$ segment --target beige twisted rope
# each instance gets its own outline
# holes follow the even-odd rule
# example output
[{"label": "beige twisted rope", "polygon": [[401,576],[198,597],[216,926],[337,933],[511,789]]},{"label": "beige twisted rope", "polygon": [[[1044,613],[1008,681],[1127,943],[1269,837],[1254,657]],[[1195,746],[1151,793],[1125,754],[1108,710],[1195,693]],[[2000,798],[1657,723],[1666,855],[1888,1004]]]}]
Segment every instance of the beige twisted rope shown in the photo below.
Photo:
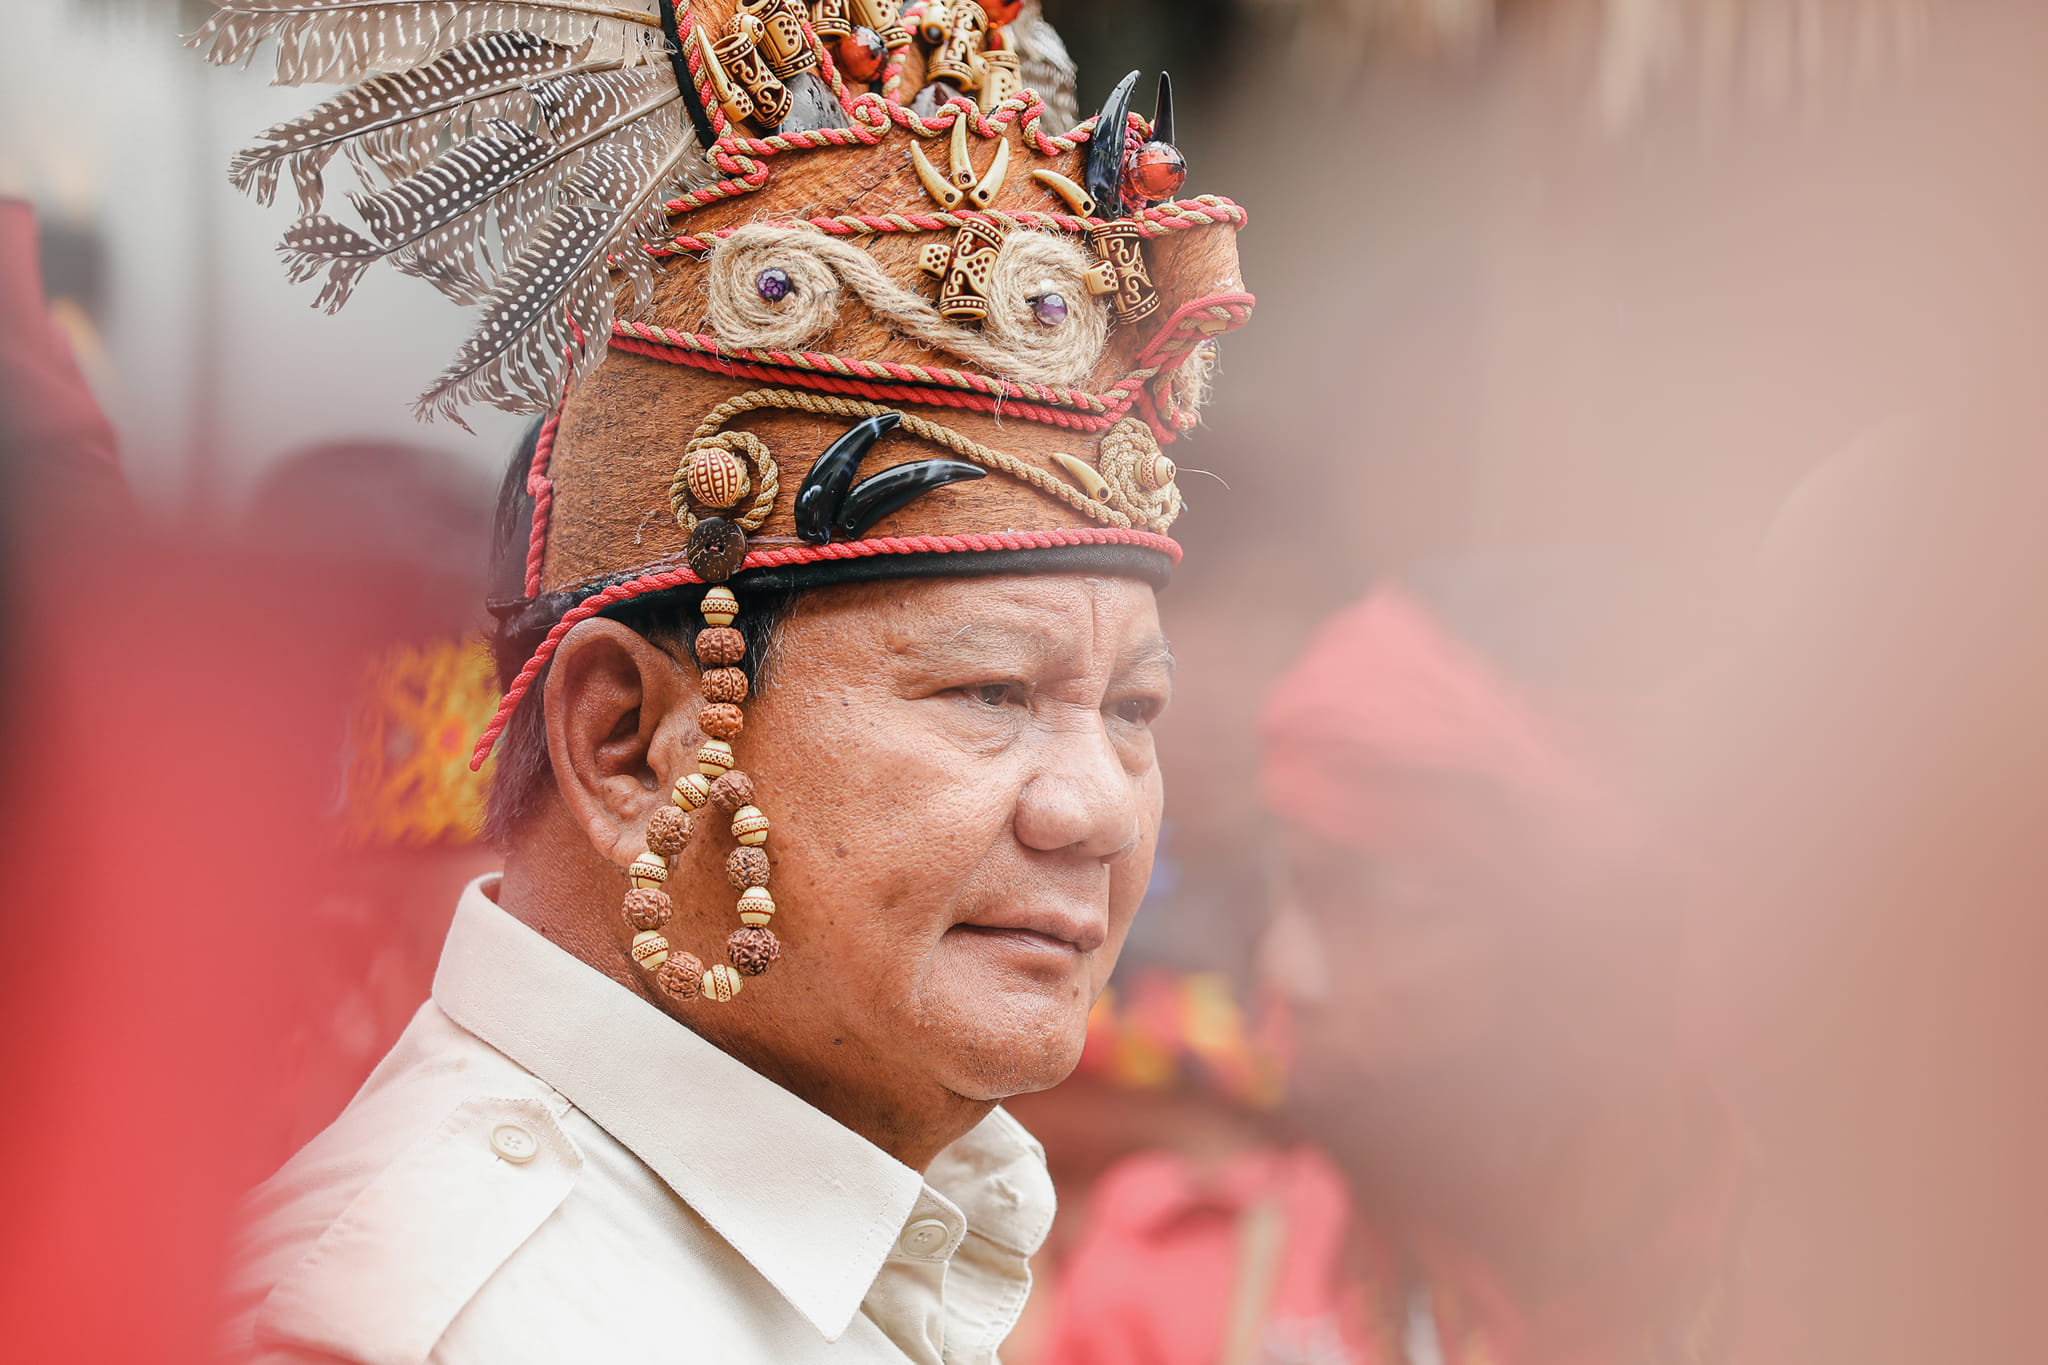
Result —
[{"label": "beige twisted rope", "polygon": [[1143,481],[1143,471],[1162,451],[1150,427],[1140,419],[1124,418],[1105,432],[1099,444],[1097,466],[1110,488],[1108,502],[1139,528],[1164,534],[1184,508],[1184,501],[1176,483],[1170,480],[1161,488],[1152,488]]},{"label": "beige twisted rope", "polygon": [[[1091,498],[1064,480],[1012,456],[983,445],[957,431],[912,413],[901,413],[901,429],[950,450],[973,463],[1018,480],[1064,502],[1099,522],[1126,530],[1133,528],[1132,518],[1114,506]],[[736,396],[711,409],[691,437],[690,448],[721,435],[726,423],[746,413],[763,409],[790,410],[857,420],[901,411],[888,406],[864,401],[781,389],[756,389]],[[683,471],[671,487],[672,506]]]},{"label": "beige twisted rope", "polygon": [[[1088,293],[1085,280],[1091,259],[1075,242],[1053,233],[1019,230],[1004,238],[985,288],[990,310],[980,331],[945,320],[928,298],[897,283],[864,249],[810,226],[749,223],[715,244],[707,260],[706,285],[710,329],[723,343],[761,350],[803,350],[837,322],[846,288],[896,331],[922,344],[958,356],[1002,378],[1031,383],[1072,384],[1086,380],[1099,362],[1109,334],[1109,311],[1101,298]],[[1067,303],[1067,318],[1050,328],[1038,322],[1030,300],[1053,292]],[[774,303],[760,296],[757,278],[771,267],[786,271],[794,288]]]},{"label": "beige twisted rope", "polygon": [[733,520],[747,532],[757,531],[771,513],[779,492],[779,471],[767,444],[751,432],[737,431],[705,434],[700,426],[699,432],[688,444],[670,485],[669,504],[676,521],[687,532],[695,529],[698,519],[689,506],[688,476],[699,451],[707,447],[721,448],[754,464],[754,476],[750,479],[743,470],[738,496],[742,500],[758,483],[758,491],[749,510]]}]

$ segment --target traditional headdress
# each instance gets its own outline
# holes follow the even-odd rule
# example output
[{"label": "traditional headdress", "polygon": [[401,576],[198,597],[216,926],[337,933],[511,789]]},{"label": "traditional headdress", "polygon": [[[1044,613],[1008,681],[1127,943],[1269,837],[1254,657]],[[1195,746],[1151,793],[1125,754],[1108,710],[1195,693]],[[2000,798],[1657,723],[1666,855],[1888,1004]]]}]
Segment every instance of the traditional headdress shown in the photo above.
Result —
[{"label": "traditional headdress", "polygon": [[[480,762],[570,626],[630,599],[702,586],[705,747],[633,869],[634,954],[672,994],[726,999],[773,958],[765,818],[733,762],[747,687],[733,586],[794,586],[866,578],[1086,569],[1162,581],[1180,552],[1166,533],[1183,505],[1166,447],[1198,420],[1218,338],[1248,318],[1233,240],[1244,211],[1219,196],[1179,197],[1185,175],[1164,77],[1151,120],[1130,111],[1138,73],[1124,79],[1095,118],[1074,124],[1073,67],[1032,0],[662,0],[653,8],[553,0],[227,0],[194,39],[217,62],[243,62],[274,38],[279,82],[357,82],[307,115],[274,127],[232,163],[231,178],[267,201],[288,171],[302,212],[280,245],[295,280],[326,279],[320,302],[333,310],[379,259],[483,310],[475,333],[418,404],[422,416],[454,416],[469,401],[544,413],[527,482],[534,510],[521,601],[493,605],[552,621],[477,749]],[[689,838],[690,814],[715,799],[739,844],[728,864],[744,921],[725,962],[708,968],[665,942],[667,866]],[[325,168],[344,151],[362,181],[353,227],[322,211]]]}]

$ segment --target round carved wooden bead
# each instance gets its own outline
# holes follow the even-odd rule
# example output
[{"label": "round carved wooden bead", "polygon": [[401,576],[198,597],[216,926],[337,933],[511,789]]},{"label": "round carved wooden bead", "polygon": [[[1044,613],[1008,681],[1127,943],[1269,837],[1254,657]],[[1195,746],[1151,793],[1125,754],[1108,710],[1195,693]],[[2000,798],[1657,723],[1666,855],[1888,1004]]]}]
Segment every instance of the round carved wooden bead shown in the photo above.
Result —
[{"label": "round carved wooden bead", "polygon": [[744,725],[744,714],[739,706],[728,703],[711,703],[701,708],[698,718],[699,728],[709,737],[730,742],[740,734]]},{"label": "round carved wooden bead", "polygon": [[662,990],[678,999],[690,1000],[698,997],[704,966],[695,955],[685,951],[675,950],[670,953],[660,969],[656,979]]},{"label": "round carved wooden bead", "polygon": [[739,994],[743,986],[743,979],[734,968],[724,963],[718,963],[705,968],[700,983],[703,998],[723,1003],[730,1000]]},{"label": "round carved wooden bead", "polygon": [[633,938],[630,951],[635,962],[651,970],[661,967],[669,955],[669,944],[662,934],[652,929],[638,932]]},{"label": "round carved wooden bead", "polygon": [[733,966],[744,976],[760,976],[779,958],[780,943],[770,928],[749,926],[736,930],[728,938],[727,955]]},{"label": "round carved wooden bead", "polygon": [[669,870],[665,861],[661,856],[650,851],[638,854],[628,869],[628,874],[635,887],[659,887],[669,879]]},{"label": "round carved wooden bead", "polygon": [[691,457],[686,479],[689,494],[697,501],[708,507],[720,509],[729,508],[740,499],[746,479],[745,469],[733,454],[721,447],[707,446],[698,449]]},{"label": "round carved wooden bead", "polygon": [[637,930],[655,930],[664,927],[673,915],[673,902],[665,892],[651,888],[637,888],[626,893],[623,909],[628,922]]},{"label": "round carved wooden bead", "polygon": [[694,832],[690,814],[672,804],[658,808],[650,819],[646,837],[648,850],[665,858],[679,856],[686,848]]},{"label": "round carved wooden bead", "polygon": [[709,802],[712,781],[701,773],[693,772],[680,777],[675,783],[671,793],[671,802],[685,812],[698,810]]},{"label": "round carved wooden bead", "polygon": [[747,538],[744,530],[734,522],[715,516],[700,519],[690,534],[685,551],[686,563],[699,579],[707,583],[722,583],[729,579],[743,564],[747,551]]},{"label": "round carved wooden bead", "polygon": [[724,774],[713,783],[710,795],[712,803],[722,811],[731,814],[755,803],[755,785],[750,776],[743,771],[735,769]]},{"label": "round carved wooden bead", "polygon": [[697,657],[701,665],[716,667],[736,665],[745,657],[746,648],[744,638],[738,630],[729,626],[713,626],[698,632],[695,643]]},{"label": "round carved wooden bead", "polygon": [[745,701],[748,695],[748,685],[745,673],[738,668],[723,667],[705,670],[699,682],[706,702],[735,704]]},{"label": "round carved wooden bead", "polygon": [[725,864],[728,879],[734,889],[742,891],[766,886],[770,878],[771,866],[766,852],[757,847],[742,846],[731,851],[727,856]]},{"label": "round carved wooden bead", "polygon": [[730,744],[723,740],[707,739],[698,751],[696,756],[700,775],[714,780],[722,776],[732,768],[734,759]]},{"label": "round carved wooden bead", "polygon": [[722,586],[716,586],[707,591],[700,605],[700,613],[709,625],[719,627],[730,626],[738,614],[739,609],[736,597],[730,590]]},{"label": "round carved wooden bead", "polygon": [[757,847],[765,843],[770,829],[770,822],[767,816],[756,807],[746,806],[733,814],[731,829],[735,840],[743,845]]},{"label": "round carved wooden bead", "polygon": [[740,919],[744,925],[755,927],[765,926],[771,921],[776,911],[775,901],[765,887],[755,886],[745,890],[739,898],[737,906]]},{"label": "round carved wooden bead", "polygon": [[1148,488],[1155,490],[1164,488],[1173,482],[1177,474],[1177,466],[1171,458],[1162,453],[1152,455],[1149,459],[1141,460],[1137,471],[1140,482]]}]

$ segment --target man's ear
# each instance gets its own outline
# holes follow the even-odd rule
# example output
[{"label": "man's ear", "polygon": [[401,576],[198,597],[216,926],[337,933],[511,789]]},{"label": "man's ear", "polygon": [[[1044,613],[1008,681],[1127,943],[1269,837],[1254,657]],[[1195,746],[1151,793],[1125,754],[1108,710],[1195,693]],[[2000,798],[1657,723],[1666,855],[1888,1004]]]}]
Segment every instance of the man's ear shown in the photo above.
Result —
[{"label": "man's ear", "polygon": [[696,750],[696,678],[693,670],[627,627],[606,618],[582,621],[565,634],[551,664],[543,695],[548,752],[561,799],[600,856],[622,867],[643,849],[646,824],[654,811],[667,802],[667,782]]}]

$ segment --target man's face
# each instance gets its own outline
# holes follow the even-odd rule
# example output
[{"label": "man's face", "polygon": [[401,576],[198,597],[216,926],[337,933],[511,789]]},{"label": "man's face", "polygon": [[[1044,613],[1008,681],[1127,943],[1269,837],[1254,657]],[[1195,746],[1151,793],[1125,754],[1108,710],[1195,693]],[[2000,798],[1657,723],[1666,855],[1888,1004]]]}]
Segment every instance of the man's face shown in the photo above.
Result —
[{"label": "man's face", "polygon": [[1079,1057],[1089,1008],[1107,979],[1149,877],[1163,799],[1151,728],[1169,699],[1171,667],[1150,588],[1134,580],[1047,576],[854,584],[805,594],[784,626],[738,749],[771,819],[782,962],[760,984],[764,1023],[811,1053],[798,1067],[829,1079],[840,1057],[874,1081],[935,1083],[968,1099],[991,1099],[1050,1086],[1066,1076]]}]

